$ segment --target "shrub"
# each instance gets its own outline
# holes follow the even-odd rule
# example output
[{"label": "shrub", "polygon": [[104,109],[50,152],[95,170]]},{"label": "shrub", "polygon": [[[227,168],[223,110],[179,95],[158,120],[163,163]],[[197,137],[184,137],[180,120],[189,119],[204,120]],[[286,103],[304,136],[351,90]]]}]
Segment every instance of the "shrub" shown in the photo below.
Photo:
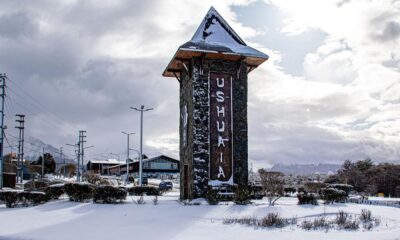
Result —
[{"label": "shrub", "polygon": [[349,217],[348,213],[344,212],[345,211],[340,210],[336,216],[335,223],[339,225],[343,225],[348,221],[348,217]]},{"label": "shrub", "polygon": [[280,217],[278,213],[268,213],[267,216],[263,217],[261,220],[260,225],[264,227],[283,227],[288,224],[287,223],[286,219]]},{"label": "shrub", "polygon": [[320,195],[323,200],[327,203],[340,202],[344,202],[347,198],[348,196],[345,191],[334,188],[322,188],[320,191]]},{"label": "shrub", "polygon": [[4,201],[6,205],[7,208],[14,208],[17,204],[21,204],[25,206],[29,206],[31,204],[39,204],[47,201],[48,199],[45,193],[44,192],[30,191],[26,191],[6,190],[2,190],[4,191],[0,191],[0,200]]},{"label": "shrub", "polygon": [[372,221],[372,216],[371,211],[366,209],[362,209],[361,211],[360,220],[363,222],[368,222]]},{"label": "shrub", "polygon": [[49,181],[47,180],[32,180],[34,181],[29,181],[24,184],[24,189],[27,190],[45,190],[49,185]]},{"label": "shrub", "polygon": [[285,195],[289,195],[295,193],[296,191],[297,190],[293,187],[285,187],[284,190]]},{"label": "shrub", "polygon": [[64,187],[66,193],[68,194],[70,201],[81,202],[91,199],[93,196],[94,191],[94,187],[92,184],[82,183],[66,183]]},{"label": "shrub", "polygon": [[161,195],[161,194],[158,188],[149,186],[136,186],[128,189],[129,195],[140,196],[145,194],[149,196],[157,196]]},{"label": "shrub", "polygon": [[313,229],[329,229],[330,225],[326,218],[324,217],[318,217],[314,219],[313,224]]},{"label": "shrub", "polygon": [[356,220],[350,221],[352,220],[348,221],[342,225],[343,228],[349,230],[357,230],[359,227],[359,222]]},{"label": "shrub", "polygon": [[100,175],[91,173],[85,173],[83,177],[88,183],[96,185],[110,185],[110,182],[106,179],[102,178]]},{"label": "shrub", "polygon": [[298,202],[299,205],[310,204],[314,205],[318,205],[318,203],[315,194],[311,193],[299,192],[301,193],[297,194]]},{"label": "shrub", "polygon": [[28,197],[28,201],[36,205],[42,203],[46,202],[48,201],[48,197],[46,196],[45,192],[32,191],[33,192],[28,192],[28,194],[26,196]]},{"label": "shrub", "polygon": [[304,220],[301,224],[301,228],[307,230],[311,230],[313,227],[313,222],[312,222],[308,220]]},{"label": "shrub", "polygon": [[45,191],[46,194],[48,199],[51,200],[55,199],[59,199],[60,196],[65,193],[64,186],[64,184],[57,184],[53,185],[50,185]]},{"label": "shrub", "polygon": [[206,192],[205,196],[206,200],[209,205],[218,205],[218,204],[220,201],[218,194],[218,190],[217,189],[213,189],[210,185]]},{"label": "shrub", "polygon": [[110,186],[99,186],[95,188],[93,195],[93,201],[96,203],[115,203],[118,201],[122,202],[121,201],[125,199],[126,199],[127,193],[126,189]]},{"label": "shrub", "polygon": [[345,191],[347,195],[353,190],[353,186],[348,184],[329,184],[328,186],[329,188],[333,188],[344,191],[344,193]]},{"label": "shrub", "polygon": [[246,205],[250,203],[251,203],[249,196],[249,194],[250,194],[248,189],[243,187],[240,187],[235,190],[235,193],[233,201],[236,204],[242,205]]},{"label": "shrub", "polygon": [[20,191],[12,190],[4,190],[0,191],[0,200],[4,201],[6,205],[7,208],[14,208],[17,203],[19,199],[19,195]]}]

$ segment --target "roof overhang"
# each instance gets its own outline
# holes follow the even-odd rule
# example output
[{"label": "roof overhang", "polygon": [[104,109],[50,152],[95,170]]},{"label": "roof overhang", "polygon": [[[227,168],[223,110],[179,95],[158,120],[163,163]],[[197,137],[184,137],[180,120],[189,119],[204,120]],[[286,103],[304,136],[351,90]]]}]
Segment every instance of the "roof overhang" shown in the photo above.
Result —
[{"label": "roof overhang", "polygon": [[268,56],[265,57],[249,56],[228,52],[220,52],[211,50],[207,50],[184,48],[179,48],[167,66],[162,75],[165,77],[180,77],[180,74],[185,68],[184,64],[188,63],[192,58],[197,57],[202,57],[206,59],[221,59],[229,61],[236,61],[243,60],[247,65],[249,69],[248,72],[252,71],[254,69],[267,60],[268,60]]}]

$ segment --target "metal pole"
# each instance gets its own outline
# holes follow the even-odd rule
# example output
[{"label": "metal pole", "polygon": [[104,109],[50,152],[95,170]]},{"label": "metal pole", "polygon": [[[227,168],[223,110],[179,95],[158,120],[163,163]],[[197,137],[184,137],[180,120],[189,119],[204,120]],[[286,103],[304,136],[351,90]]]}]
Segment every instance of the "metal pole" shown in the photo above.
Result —
[{"label": "metal pole", "polygon": [[139,169],[139,186],[142,186],[142,166],[143,148],[143,110],[144,106],[142,104],[141,109],[142,109],[141,113],[140,130],[140,152]]},{"label": "metal pole", "polygon": [[122,131],[120,132],[126,135],[127,135],[127,151],[126,168],[126,173],[125,184],[127,184],[129,180],[129,151],[130,147],[129,149],[130,143],[129,145],[130,135],[134,134],[136,133],[129,133]]},{"label": "metal pole", "polygon": [[[63,173],[64,179],[65,177],[65,159],[63,159],[63,151],[63,147],[60,147],[60,160],[62,161],[63,160],[63,164],[64,168],[63,171],[64,169]],[[61,171],[60,174],[61,176]]]},{"label": "metal pole", "polygon": [[41,163],[42,167],[42,177],[41,177],[43,180],[44,176],[44,167],[45,155],[45,151],[43,146],[42,151],[42,155],[43,153],[42,158],[42,165]]},{"label": "metal pole", "polygon": [[0,189],[2,189],[3,185],[3,166],[4,158],[3,154],[4,148],[4,118],[5,114],[4,113],[5,93],[5,85],[6,75],[4,74],[0,74],[1,84],[1,86],[0,86],[2,90],[1,95],[2,100],[1,117],[1,124],[0,143]]},{"label": "metal pole", "polygon": [[140,123],[140,151],[139,168],[139,186],[142,186],[142,170],[143,146],[143,112],[145,111],[149,111],[154,109],[152,108],[144,109],[144,104],[143,106],[142,104],[140,109],[131,107],[130,108],[141,112]]},{"label": "metal pole", "polygon": [[128,133],[127,138],[127,172],[126,183],[129,183],[129,169],[130,171],[129,166],[129,140],[130,136]]}]

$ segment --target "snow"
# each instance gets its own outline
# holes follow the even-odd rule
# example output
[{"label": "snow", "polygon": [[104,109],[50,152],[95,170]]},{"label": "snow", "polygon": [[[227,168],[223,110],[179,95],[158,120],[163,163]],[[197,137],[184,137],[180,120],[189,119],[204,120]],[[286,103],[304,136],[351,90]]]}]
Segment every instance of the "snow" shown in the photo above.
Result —
[{"label": "snow", "polygon": [[[175,191],[159,197],[159,205],[153,205],[151,196],[145,196],[146,204],[140,205],[133,203],[138,197],[129,196],[125,203],[112,205],[87,203],[76,203],[63,199],[32,207],[12,209],[7,209],[4,205],[0,205],[0,239],[34,239],[47,240],[94,239],[98,240],[109,239],[139,239],[172,239],[177,240],[189,239],[193,240],[202,239],[278,239],[282,240],[289,239],[349,239],[376,240],[400,239],[400,208],[354,204],[343,204],[311,206],[298,206],[296,198],[283,198],[277,202],[277,206],[269,207],[264,200],[255,200],[253,205],[242,206],[229,203],[222,203],[216,206],[206,205],[204,199],[196,202],[202,205],[185,205],[177,201],[179,192]],[[236,224],[230,225],[223,225],[222,220],[227,217],[250,216],[263,217],[269,212],[276,212],[286,218],[298,217],[300,222],[303,217],[317,216],[325,211],[327,215],[332,215],[341,210],[351,213],[359,214],[364,207],[371,210],[373,216],[381,219],[381,225],[370,231],[363,230],[351,231],[345,231],[331,230],[327,232],[321,231],[308,231],[295,227],[287,227],[280,229],[255,229],[251,227]]]},{"label": "snow", "polygon": [[[225,54],[235,54],[244,56],[255,57],[261,58],[268,59],[268,55],[248,46],[212,6],[199,26],[194,35],[190,41],[180,46],[180,50],[192,51],[211,52],[221,52]],[[207,27],[207,21],[212,20],[210,25]]]}]

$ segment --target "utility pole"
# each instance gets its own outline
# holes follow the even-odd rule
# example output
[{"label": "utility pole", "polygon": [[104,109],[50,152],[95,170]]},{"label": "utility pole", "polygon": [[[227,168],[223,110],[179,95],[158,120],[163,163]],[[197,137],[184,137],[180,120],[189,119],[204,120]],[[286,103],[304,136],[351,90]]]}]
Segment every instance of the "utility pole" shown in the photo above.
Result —
[{"label": "utility pole", "polygon": [[[79,163],[79,159],[78,148],[79,150],[78,144],[66,144],[66,145],[74,147],[74,151],[76,155],[77,160],[77,164],[78,166],[76,170],[77,170],[77,177],[78,175]],[[65,169],[65,164],[64,167]],[[78,181],[78,176],[77,179]],[[65,160],[64,161],[65,163]]]},{"label": "utility pole", "polygon": [[[63,175],[65,179],[66,176],[65,161],[65,158],[63,158],[63,147],[60,147],[60,161],[64,160],[63,161]],[[61,172],[60,173],[61,175]]]},{"label": "utility pole", "polygon": [[126,166],[127,170],[126,173],[125,186],[128,183],[129,179],[129,148],[130,150],[129,139],[130,135],[134,134],[136,133],[129,133],[122,131],[120,132],[124,134],[127,136],[127,153]]},{"label": "utility pole", "polygon": [[16,120],[15,121],[19,123],[19,126],[14,127],[18,129],[19,129],[19,133],[18,150],[17,169],[17,183],[19,178],[19,182],[22,183],[23,177],[23,173],[22,169],[24,153],[24,124],[25,120],[24,119],[25,115],[21,114],[17,114],[15,115],[20,118]]},{"label": "utility pole", "polygon": [[3,173],[4,151],[4,128],[5,130],[4,122],[4,118],[5,114],[4,113],[5,93],[5,89],[6,83],[5,83],[7,76],[6,78],[6,74],[1,74],[0,72],[0,87],[1,91],[0,95],[1,99],[1,122],[0,145],[0,189],[2,189],[3,185]]},{"label": "utility pole", "polygon": [[77,178],[79,183],[83,174],[83,170],[84,152],[84,144],[86,141],[84,140],[86,136],[84,134],[87,132],[83,130],[80,130],[79,133],[78,150],[78,174]]},{"label": "utility pole", "polygon": [[44,176],[44,169],[45,163],[44,165],[45,159],[45,150],[43,146],[42,151],[42,161],[41,165],[42,169],[41,168],[42,172],[41,177],[43,180]]},{"label": "utility pole", "polygon": [[143,146],[143,112],[153,110],[153,108],[149,108],[145,109],[143,104],[140,109],[132,107],[129,107],[132,109],[138,111],[140,111],[141,115],[140,118],[140,152],[139,169],[139,186],[142,186],[142,170]]}]

